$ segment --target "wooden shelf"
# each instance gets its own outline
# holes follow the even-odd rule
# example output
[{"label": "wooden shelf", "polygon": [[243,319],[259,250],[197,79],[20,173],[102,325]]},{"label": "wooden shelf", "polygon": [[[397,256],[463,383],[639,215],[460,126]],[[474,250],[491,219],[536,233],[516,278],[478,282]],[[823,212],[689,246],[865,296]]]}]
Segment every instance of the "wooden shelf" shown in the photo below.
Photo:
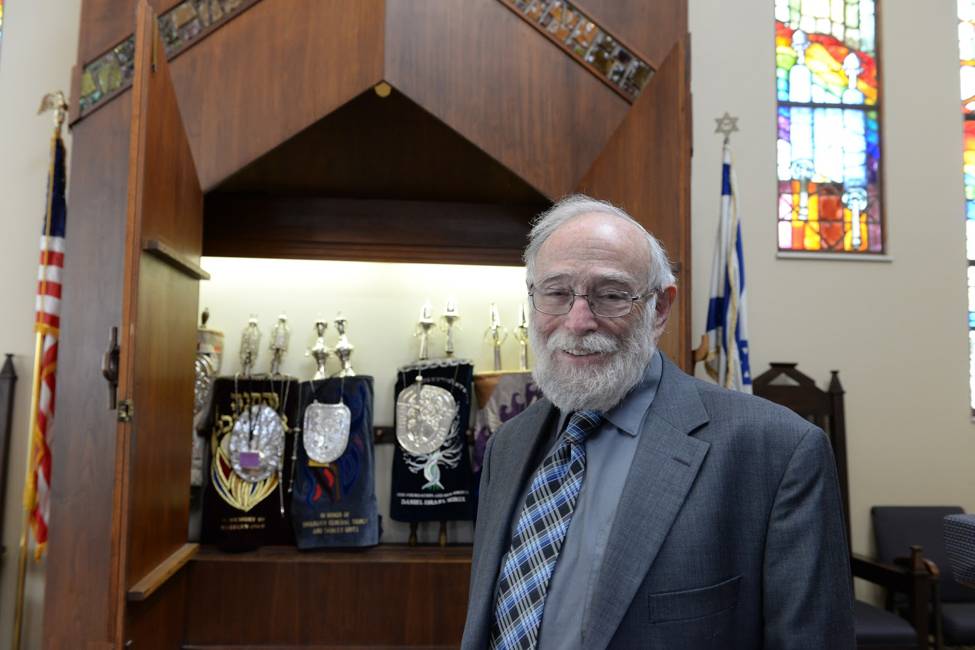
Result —
[{"label": "wooden shelf", "polygon": [[143,242],[143,251],[144,251],[161,260],[191,278],[198,280],[210,280],[210,275],[201,266],[183,255],[172,246],[160,240],[154,239],[148,239]]},{"label": "wooden shelf", "polygon": [[364,646],[358,645],[354,646],[344,645],[317,645],[313,646],[303,645],[263,645],[259,646],[251,645],[185,645],[182,650],[403,650],[407,648],[411,650],[454,650],[456,646],[447,645],[427,646],[406,646],[398,645]]},{"label": "wooden shelf", "polygon": [[136,602],[146,600],[171,577],[179,571],[198,551],[199,545],[195,543],[186,543],[153,569],[128,590],[126,597],[129,602]]},{"label": "wooden shelf", "polygon": [[201,546],[199,551],[191,560],[196,563],[215,562],[234,562],[340,564],[344,565],[360,563],[377,564],[470,564],[472,556],[472,545],[432,546],[414,546],[391,544],[382,544],[375,547],[360,549],[301,551],[291,546],[268,546],[252,551],[237,553],[227,552],[211,546]]}]

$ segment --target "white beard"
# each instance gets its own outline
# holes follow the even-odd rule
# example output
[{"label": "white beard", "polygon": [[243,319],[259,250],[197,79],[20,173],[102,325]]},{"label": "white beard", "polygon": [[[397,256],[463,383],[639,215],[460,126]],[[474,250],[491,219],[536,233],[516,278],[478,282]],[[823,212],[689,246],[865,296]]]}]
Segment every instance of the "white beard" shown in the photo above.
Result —
[{"label": "white beard", "polygon": [[[605,413],[615,407],[640,380],[656,348],[653,324],[654,305],[654,300],[646,306],[628,334],[619,338],[600,332],[594,332],[578,337],[560,329],[555,330],[545,341],[533,321],[529,330],[529,340],[535,355],[534,378],[543,394],[564,413],[582,410],[597,410]],[[593,368],[568,367],[558,362],[555,354],[563,349],[581,353],[601,352],[610,355],[608,361]]]}]

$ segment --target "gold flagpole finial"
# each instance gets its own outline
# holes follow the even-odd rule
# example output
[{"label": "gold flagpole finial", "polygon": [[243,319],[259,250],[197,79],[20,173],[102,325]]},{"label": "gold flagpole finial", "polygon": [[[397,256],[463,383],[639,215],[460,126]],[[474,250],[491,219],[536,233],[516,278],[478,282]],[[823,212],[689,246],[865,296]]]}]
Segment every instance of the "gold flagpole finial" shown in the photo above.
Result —
[{"label": "gold flagpole finial", "polygon": [[40,115],[49,111],[54,111],[54,122],[55,126],[59,131],[63,124],[67,114],[68,106],[64,93],[60,90],[43,95],[37,114]]}]

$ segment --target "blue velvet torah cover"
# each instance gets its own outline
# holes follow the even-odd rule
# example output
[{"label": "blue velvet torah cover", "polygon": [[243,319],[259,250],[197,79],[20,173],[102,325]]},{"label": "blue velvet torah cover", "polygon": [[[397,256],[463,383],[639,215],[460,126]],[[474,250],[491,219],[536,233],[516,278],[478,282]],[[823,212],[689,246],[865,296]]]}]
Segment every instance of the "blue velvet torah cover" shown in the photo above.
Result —
[{"label": "blue velvet torah cover", "polygon": [[315,400],[324,404],[338,403],[341,390],[342,400],[351,412],[350,434],[345,452],[336,460],[324,466],[309,460],[303,444],[301,432],[296,437],[297,451],[291,500],[291,518],[296,542],[299,549],[373,546],[379,543],[381,533],[375,487],[375,467],[373,441],[373,378],[369,376],[356,376],[343,379],[333,378],[325,380],[302,382],[299,426],[303,426],[305,408]]}]

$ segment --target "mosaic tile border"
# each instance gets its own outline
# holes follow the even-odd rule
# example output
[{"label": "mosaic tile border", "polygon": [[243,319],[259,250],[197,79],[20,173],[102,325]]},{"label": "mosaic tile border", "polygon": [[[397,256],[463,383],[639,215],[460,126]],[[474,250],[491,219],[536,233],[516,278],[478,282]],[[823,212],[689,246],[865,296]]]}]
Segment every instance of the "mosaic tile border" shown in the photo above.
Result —
[{"label": "mosaic tile border", "polygon": [[[572,3],[565,0],[498,0],[544,34],[629,102],[635,101],[655,72],[652,66],[633,52]],[[185,0],[159,17],[159,26],[167,55],[170,59],[208,32],[222,24],[259,0]],[[82,115],[130,85],[134,67],[134,34],[98,58],[84,66],[80,80],[79,107]]]},{"label": "mosaic tile border", "polygon": [[656,71],[650,64],[624,45],[577,6],[565,0],[498,0],[504,5],[511,9],[557,44],[602,81],[630,102],[635,101]]},{"label": "mosaic tile border", "polygon": [[[170,59],[196,41],[204,34],[224,23],[258,0],[186,0],[158,17],[158,22],[167,57]],[[81,75],[79,104],[80,112],[84,114],[131,84],[134,66],[135,38],[133,34],[106,53],[84,67]]]}]

